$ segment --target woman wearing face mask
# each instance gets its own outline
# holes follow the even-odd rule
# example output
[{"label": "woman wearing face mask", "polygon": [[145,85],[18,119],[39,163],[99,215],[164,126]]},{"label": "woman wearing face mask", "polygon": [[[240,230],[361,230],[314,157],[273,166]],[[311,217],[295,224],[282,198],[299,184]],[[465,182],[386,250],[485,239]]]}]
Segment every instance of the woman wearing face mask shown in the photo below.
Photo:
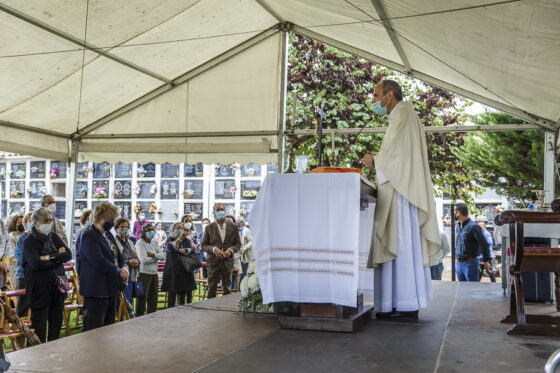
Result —
[{"label": "woman wearing face mask", "polygon": [[48,340],[51,341],[59,338],[62,322],[65,294],[59,290],[59,276],[65,276],[63,263],[72,259],[71,252],[58,235],[51,233],[51,229],[53,218],[51,211],[45,208],[40,208],[32,214],[33,227],[31,233],[24,239],[23,246],[22,266],[24,270],[26,282],[26,292],[31,310],[31,326],[43,344],[47,341],[47,322],[48,324]]},{"label": "woman wearing face mask", "polygon": [[8,273],[12,287],[16,287],[16,279],[15,275],[17,267],[17,263],[15,257],[15,250],[18,240],[21,235],[25,230],[23,223],[23,215],[14,215],[10,220],[8,225],[9,239],[9,250],[5,250],[6,256],[2,260],[9,264],[9,271]]},{"label": "woman wearing face mask", "polygon": [[144,297],[137,299],[136,308],[136,316],[141,316],[145,314],[147,302],[147,313],[155,312],[157,308],[158,292],[158,260],[165,260],[165,255],[154,238],[156,233],[154,226],[151,223],[143,226],[141,235],[136,244],[136,249],[140,262],[139,279],[142,283],[144,291]]},{"label": "woman wearing face mask", "polygon": [[168,307],[175,307],[176,301],[180,305],[185,304],[185,297],[188,304],[192,302],[192,293],[196,288],[194,273],[186,271],[181,262],[180,256],[190,252],[193,248],[189,233],[193,222],[184,223],[178,222],[172,226],[172,236],[167,240],[166,257],[166,261],[161,289],[168,292]]},{"label": "woman wearing face mask", "polygon": [[143,227],[148,224],[149,224],[149,222],[145,217],[145,212],[140,211],[137,215],[137,219],[134,223],[133,228],[133,235],[136,241],[137,240],[139,239],[142,232]]},{"label": "woman wearing face mask", "polygon": [[128,219],[124,218],[120,218],[115,221],[116,241],[119,251],[123,257],[125,263],[128,265],[130,274],[128,280],[128,286],[125,291],[125,295],[128,301],[132,304],[132,289],[134,285],[134,282],[138,281],[138,271],[140,264],[136,250],[134,237],[130,237],[130,225]]},{"label": "woman wearing face mask", "polygon": [[77,266],[79,277],[80,293],[84,298],[84,316],[83,327],[84,331],[92,330],[115,322],[115,312],[120,283],[119,277],[126,280],[130,274],[121,254],[112,248],[115,244],[115,240],[110,231],[118,214],[118,208],[109,202],[103,202],[96,206],[93,212],[92,224],[80,234],[76,243],[77,251]]},{"label": "woman wearing face mask", "polygon": [[[25,280],[23,267],[22,263],[23,257],[23,242],[26,237],[31,233],[33,226],[31,219],[32,213],[27,213],[23,220],[23,225],[27,228],[19,237],[16,244],[15,251],[15,257],[17,262],[17,266],[15,275],[16,279],[16,289],[25,289]],[[23,317],[27,315],[28,309],[28,305],[27,294],[22,296],[18,297],[18,301],[16,309],[17,316]]]}]

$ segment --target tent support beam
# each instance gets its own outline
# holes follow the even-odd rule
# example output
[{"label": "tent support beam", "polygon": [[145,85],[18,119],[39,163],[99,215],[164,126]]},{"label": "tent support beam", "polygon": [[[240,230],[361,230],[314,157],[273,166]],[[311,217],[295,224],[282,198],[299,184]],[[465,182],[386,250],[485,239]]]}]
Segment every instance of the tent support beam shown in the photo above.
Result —
[{"label": "tent support beam", "polygon": [[556,135],[551,133],[545,133],[544,146],[544,183],[543,183],[545,192],[544,203],[551,203],[555,198],[555,185],[556,165],[556,161],[555,157],[556,153]]},{"label": "tent support beam", "polygon": [[266,0],[256,0],[257,3],[271,15],[275,18],[281,23],[285,23],[286,21],[287,20],[283,17],[273,9],[271,7],[267,2],[266,4]]},{"label": "tent support beam", "polygon": [[[465,132],[504,131],[515,131],[538,130],[543,130],[540,126],[533,124],[504,124],[500,125],[476,125],[454,126],[438,126],[424,127],[424,131],[428,133]],[[362,129],[358,128],[328,129],[323,129],[324,134],[354,135],[361,134],[374,134],[385,133],[388,127],[378,127],[376,128],[366,128]],[[302,130],[296,130],[294,135],[301,136],[315,136],[315,129],[304,129]]]},{"label": "tent support beam", "polygon": [[[413,70],[409,75],[414,78],[421,80],[457,94],[510,114],[532,123],[539,125],[543,130],[555,133],[554,122],[549,120],[499,102],[453,85],[423,73]],[[388,60],[360,49],[334,39],[327,37],[300,26],[294,25],[292,31],[300,34],[315,40],[325,43],[373,62],[403,73],[407,73],[406,67],[393,61]]]},{"label": "tent support beam", "polygon": [[68,161],[69,167],[68,182],[66,186],[66,195],[67,197],[65,213],[65,219],[66,233],[68,241],[68,246],[72,249],[72,244],[74,232],[74,226],[73,222],[74,218],[75,192],[75,188],[77,177],[78,143],[69,140],[69,148],[70,152]]},{"label": "tent support beam", "polygon": [[188,72],[172,81],[172,84],[161,86],[143,96],[120,108],[100,119],[71,134],[71,139],[80,139],[91,132],[116,118],[141,105],[180,85],[210,69],[220,64],[241,53],[252,46],[257,44],[278,32],[278,25],[275,25],[250,39],[236,46],[220,55]]},{"label": "tent support beam", "polygon": [[125,153],[178,154],[193,153],[202,154],[241,153],[276,153],[277,149],[271,149],[271,141],[265,141],[258,143],[245,143],[223,144],[214,143],[178,144],[159,144],[155,143],[145,144],[139,147],[137,143],[80,143],[78,150],[81,152],[102,153]]},{"label": "tent support beam", "polygon": [[165,133],[145,133],[123,134],[92,134],[86,135],[81,139],[126,139],[149,138],[151,139],[156,138],[198,138],[229,137],[248,137],[271,136],[278,136],[278,131],[241,131],[237,132],[229,131],[222,131],[220,132],[197,132]]},{"label": "tent support beam", "polygon": [[21,124],[2,120],[0,120],[0,126],[16,129],[19,129],[25,131],[32,132],[44,135],[50,136],[67,139],[69,138],[69,135],[63,133],[52,131],[46,130],[42,128],[31,126]]},{"label": "tent support beam", "polygon": [[172,84],[172,81],[156,73],[137,65],[130,61],[126,60],[92,45],[83,40],[81,40],[61,30],[59,30],[41,21],[5,5],[0,4],[0,10],[10,15],[35,26],[44,30],[63,39],[102,56],[120,64],[168,84]]},{"label": "tent support beam", "polygon": [[412,71],[409,61],[399,40],[390,21],[380,0],[371,0],[372,3],[377,13],[380,18],[383,25],[395,48],[398,53],[405,68],[407,74],[410,74]]},{"label": "tent support beam", "polygon": [[287,69],[287,57],[288,39],[289,35],[286,29],[281,31],[280,41],[281,47],[279,68],[279,106],[277,124],[278,132],[277,134],[278,138],[277,142],[278,150],[278,169],[279,173],[284,173],[285,141],[286,117],[287,81],[288,74]]}]

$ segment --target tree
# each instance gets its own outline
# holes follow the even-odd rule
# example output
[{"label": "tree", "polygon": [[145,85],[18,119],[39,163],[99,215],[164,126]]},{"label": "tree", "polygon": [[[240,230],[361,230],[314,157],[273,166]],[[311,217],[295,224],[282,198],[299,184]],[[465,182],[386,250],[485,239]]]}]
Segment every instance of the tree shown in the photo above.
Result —
[{"label": "tree", "polygon": [[[401,84],[406,99],[413,104],[425,126],[435,126],[458,125],[464,122],[463,112],[465,103],[452,93],[397,73],[393,71],[321,43],[296,34],[290,34],[289,65],[286,119],[287,129],[291,126],[293,99],[297,97],[295,129],[317,129],[318,118],[317,109],[322,101],[326,115],[322,128],[369,128],[386,126],[388,120],[384,117],[375,116],[372,106],[372,94],[374,86],[383,79],[390,77]],[[478,189],[472,178],[472,173],[450,149],[462,146],[465,134],[456,133],[435,133],[427,136],[430,167],[436,194],[447,193],[456,199],[461,198],[470,201],[470,191]],[[334,150],[330,136],[323,136],[324,155],[333,165],[362,168],[359,160],[367,150],[377,153],[383,138],[383,134],[360,134],[360,136],[352,135],[336,135]],[[299,136],[289,142],[294,146],[296,154],[310,156],[313,162],[317,163],[317,138]],[[363,168],[363,173],[373,178],[374,174]]]},{"label": "tree", "polygon": [[[544,169],[544,132],[537,130],[517,132],[511,131],[487,132],[481,132],[469,135],[465,139],[465,144],[463,148],[455,150],[455,154],[470,168],[476,170],[476,182],[483,186],[495,189],[499,194],[506,195],[518,200],[524,204],[535,197],[530,190],[543,189]],[[523,124],[523,121],[504,113],[498,112],[486,112],[473,118],[474,123],[482,125],[497,124]]]}]

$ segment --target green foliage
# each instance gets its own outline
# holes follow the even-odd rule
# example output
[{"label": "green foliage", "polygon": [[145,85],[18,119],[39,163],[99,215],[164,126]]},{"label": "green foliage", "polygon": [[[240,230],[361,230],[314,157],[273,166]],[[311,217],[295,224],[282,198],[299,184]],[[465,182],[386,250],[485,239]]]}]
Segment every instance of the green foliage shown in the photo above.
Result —
[{"label": "green foliage", "polygon": [[[535,197],[530,190],[543,189],[544,170],[544,135],[542,131],[536,130],[516,132],[512,131],[480,132],[469,135],[465,140],[464,147],[455,151],[456,156],[470,168],[477,170],[476,175],[476,180],[480,185],[494,189],[499,193],[516,199],[523,203],[530,201]],[[499,112],[486,112],[473,118],[474,122],[479,125],[498,124],[520,124],[524,122],[507,114]]]},{"label": "green foliage", "polygon": [[242,297],[238,304],[238,308],[243,314],[248,313],[265,312],[269,310],[270,306],[263,304],[262,295],[260,290],[251,293],[246,296]]},{"label": "green foliage", "polygon": [[[383,138],[383,134],[337,135],[333,149],[329,128],[371,128],[387,126],[387,118],[375,116],[372,105],[372,93],[375,85],[385,78],[394,79],[401,84],[406,100],[413,104],[425,126],[437,126],[458,125],[464,122],[463,111],[468,102],[461,101],[452,93],[404,76],[393,71],[339,50],[291,33],[288,60],[289,65],[286,122],[288,130],[291,125],[294,96],[297,98],[295,129],[315,129],[316,137],[297,136],[288,143],[288,147],[295,146],[295,155],[309,155],[312,164],[317,164],[317,133],[318,119],[317,108],[323,103],[326,116],[323,123],[323,154],[333,166],[362,168],[359,160],[369,149],[374,155],[378,152]],[[473,181],[472,171],[456,156],[452,149],[463,145],[464,134],[454,133],[435,133],[427,136],[429,160],[435,191],[439,196],[446,192],[455,199],[461,198],[470,202],[470,191],[481,191]],[[376,173],[364,168],[362,173],[373,180]]]}]

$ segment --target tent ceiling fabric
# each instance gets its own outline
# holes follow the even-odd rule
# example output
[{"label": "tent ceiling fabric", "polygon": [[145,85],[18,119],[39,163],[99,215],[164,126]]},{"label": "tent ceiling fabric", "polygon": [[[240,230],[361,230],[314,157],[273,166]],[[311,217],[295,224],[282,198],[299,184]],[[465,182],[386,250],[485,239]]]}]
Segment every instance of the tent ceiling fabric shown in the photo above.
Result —
[{"label": "tent ceiling fabric", "polygon": [[[68,140],[80,136],[85,156],[98,161],[147,157],[153,161],[212,161],[277,160],[282,101],[280,73],[282,54],[281,22],[285,22],[296,31],[464,95],[552,129],[560,118],[560,2],[554,0],[508,1],[496,5],[496,0],[405,0],[394,2],[383,0],[173,0],[116,2],[108,0],[90,0],[86,18],[86,2],[0,0],[0,125],[6,135],[0,145],[5,150],[60,159],[68,152]],[[184,134],[177,139],[161,137],[152,143],[166,150],[158,153],[156,148],[143,156],[127,148],[137,133]],[[255,131],[254,136],[212,137],[187,137],[193,133],[222,133]],[[214,154],[203,149],[205,144],[219,143],[222,149]],[[84,53],[80,44],[85,34],[88,50]],[[9,123],[33,127],[34,132],[27,131]],[[128,138],[106,138],[112,134],[128,135]],[[385,26],[380,20],[379,10],[386,14]],[[122,144],[121,151],[114,152],[114,144]]]}]

